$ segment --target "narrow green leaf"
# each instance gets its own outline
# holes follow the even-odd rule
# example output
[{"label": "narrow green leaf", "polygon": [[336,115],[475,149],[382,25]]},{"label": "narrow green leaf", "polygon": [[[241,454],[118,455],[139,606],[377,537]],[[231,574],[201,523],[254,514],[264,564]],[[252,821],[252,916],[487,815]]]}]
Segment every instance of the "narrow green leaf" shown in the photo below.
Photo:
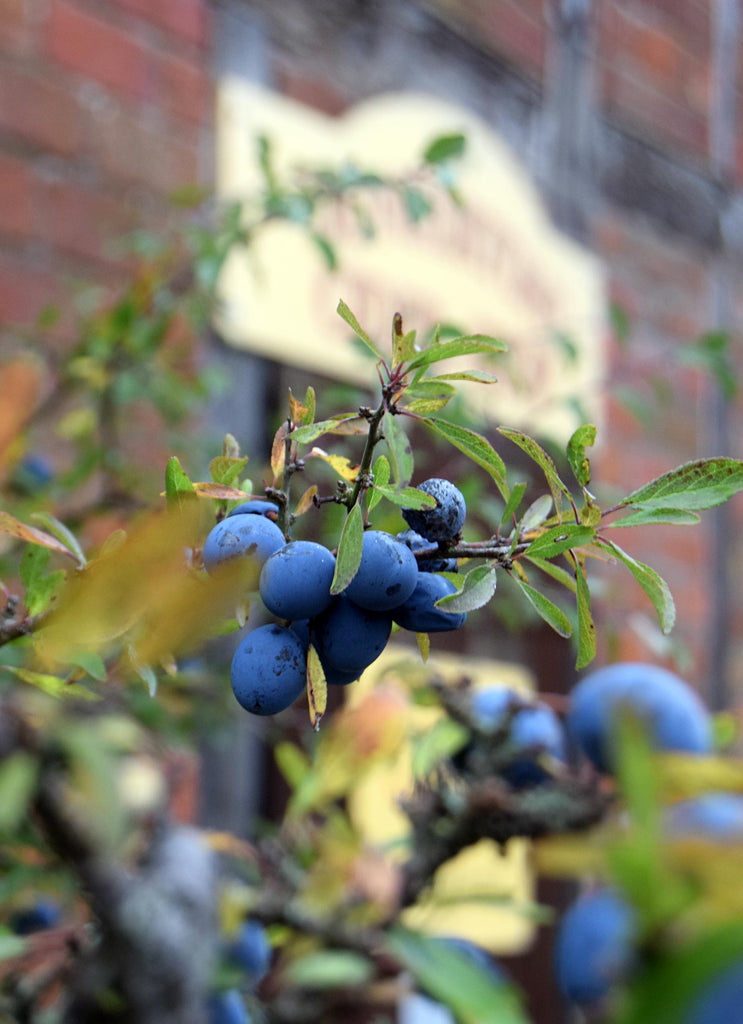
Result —
[{"label": "narrow green leaf", "polygon": [[416,639],[423,663],[427,663],[430,652],[430,636],[428,633],[416,632]]},{"label": "narrow green leaf", "polygon": [[434,603],[436,607],[451,613],[469,612],[483,606],[489,602],[495,592],[497,583],[495,566],[491,564],[478,566],[466,574],[461,590],[455,593],[444,596]]},{"label": "narrow green leaf", "polygon": [[43,547],[29,546],[23,554],[20,565],[20,575],[25,588],[24,602],[29,613],[35,615],[47,609],[65,581],[66,575],[62,569],[50,574],[45,573],[50,556],[49,550]]},{"label": "narrow green leaf", "polygon": [[350,511],[345,520],[340,537],[333,580],[330,588],[332,594],[338,594],[344,591],[356,574],[361,560],[363,540],[363,518],[360,506],[356,503]]},{"label": "narrow green leaf", "polygon": [[382,493],[377,489],[380,487],[384,488],[388,483],[391,475],[391,469],[389,461],[386,456],[381,455],[375,460],[372,471],[374,484],[368,493],[367,502],[368,513],[372,511],[382,498]]},{"label": "narrow green leaf", "polygon": [[414,466],[413,452],[407,435],[400,421],[400,416],[389,415],[385,419],[384,431],[395,480],[398,485],[405,486],[409,483],[412,477]]},{"label": "narrow green leaf", "polygon": [[696,513],[679,509],[645,508],[606,525],[612,527],[627,527],[656,524],[661,525],[694,525],[700,521],[700,516]]},{"label": "narrow green leaf", "polygon": [[589,460],[585,453],[585,449],[594,445],[597,433],[595,425],[588,423],[581,426],[574,432],[568,442],[566,453],[571,467],[578,483],[583,487],[587,487],[591,478],[591,470]]},{"label": "narrow green leaf", "polygon": [[25,752],[19,751],[5,758],[0,764],[0,833],[11,833],[27,818],[29,805],[38,778],[39,766],[37,759]]},{"label": "narrow green leaf", "polygon": [[412,973],[425,992],[451,1009],[459,1024],[528,1024],[515,991],[486,969],[475,963],[460,950],[444,941],[397,926],[388,931],[387,941],[392,954]]},{"label": "narrow green leaf", "polygon": [[501,525],[504,525],[514,517],[526,491],[527,486],[527,482],[521,482],[514,485],[509,499],[505,507],[501,520]]},{"label": "narrow green leaf", "polygon": [[314,420],[316,405],[316,397],[314,388],[308,385],[304,400],[304,405],[307,411],[303,419],[303,425],[310,425]]},{"label": "narrow green leaf", "polygon": [[276,744],[273,751],[276,763],[290,788],[295,789],[311,770],[310,762],[303,751],[296,745],[288,741],[283,741]]},{"label": "narrow green leaf", "polygon": [[424,163],[437,164],[450,159],[463,157],[466,146],[466,137],[460,133],[453,133],[439,136],[432,140],[425,149],[423,156]]},{"label": "narrow green leaf", "polygon": [[378,359],[383,359],[382,352],[360,325],[355,316],[345,302],[340,299],[336,310],[340,317],[344,320],[357,336],[371,351]]},{"label": "narrow green leaf", "polygon": [[528,549],[528,553],[533,556],[549,559],[556,557],[565,551],[589,544],[595,538],[596,532],[592,527],[574,524],[561,524],[548,530],[533,541]]},{"label": "narrow green leaf", "polygon": [[327,270],[331,271],[335,271],[338,266],[337,254],[333,245],[325,235],[316,231],[310,231],[310,238],[323,257]]},{"label": "narrow green leaf", "polygon": [[642,509],[679,509],[689,511],[700,511],[723,503],[743,488],[743,460],[720,457],[689,462],[655,479],[624,498],[619,505]]},{"label": "narrow green leaf", "polygon": [[530,603],[541,617],[547,622],[556,633],[565,638],[569,638],[573,632],[571,623],[562,611],[542,593],[521,579],[517,573],[513,573],[512,576]]},{"label": "narrow green leaf", "polygon": [[481,370],[470,370],[442,374],[426,379],[432,381],[444,381],[459,380],[487,384],[498,383],[498,378],[489,372]]},{"label": "narrow green leaf", "polygon": [[418,415],[427,416],[438,412],[449,404],[451,397],[435,399],[415,399],[407,403],[404,407],[409,411]]},{"label": "narrow green leaf", "polygon": [[503,460],[484,437],[469,429],[445,420],[436,418],[424,418],[423,422],[436,433],[442,436],[490,474],[505,501],[509,499],[510,493],[506,480],[506,472]]},{"label": "narrow green leaf", "polygon": [[393,320],[392,343],[393,358],[392,363],[393,367],[414,357],[417,351],[416,344],[417,331],[413,330],[402,334],[402,319],[400,314],[395,314]]},{"label": "narrow green leaf", "polygon": [[451,757],[464,747],[469,739],[469,730],[461,724],[448,717],[444,717],[435,722],[434,726],[414,739],[412,754],[412,770],[415,781],[426,777],[441,761]]},{"label": "narrow green leaf", "polygon": [[363,956],[355,952],[343,950],[323,950],[306,954],[290,962],[283,973],[289,985],[310,989],[332,989],[353,986],[361,986],[369,982],[374,973],[371,963]]},{"label": "narrow green leaf", "polygon": [[431,213],[433,205],[430,199],[418,188],[408,185],[403,185],[400,189],[400,195],[403,202],[408,219],[414,224],[418,223]]},{"label": "narrow green leaf", "polygon": [[236,484],[248,461],[248,456],[235,458],[229,456],[221,455],[212,459],[209,465],[210,474],[213,481],[227,486],[231,486]]},{"label": "narrow green leaf", "polygon": [[310,443],[325,434],[345,435],[366,433],[369,425],[365,419],[355,414],[348,415],[319,421],[295,428],[288,436],[296,443],[305,444]]},{"label": "narrow green leaf", "polygon": [[32,518],[44,524],[49,532],[65,545],[81,566],[85,566],[87,562],[86,557],[77,539],[68,528],[56,518],[50,514],[42,512],[35,512],[31,514]]},{"label": "narrow green leaf", "polygon": [[600,546],[608,550],[621,562],[628,568],[651,601],[657,613],[662,630],[666,634],[670,633],[675,623],[676,613],[674,601],[668,585],[657,572],[647,565],[636,560],[612,541],[601,539]]},{"label": "narrow green leaf", "polygon": [[82,685],[75,683],[68,683],[65,678],[18,667],[3,665],[1,669],[13,674],[24,682],[34,686],[53,697],[91,701],[100,699],[98,695]]},{"label": "narrow green leaf", "polygon": [[507,351],[507,345],[497,339],[484,335],[468,335],[432,345],[416,356],[409,365],[409,369],[414,370],[440,361],[465,355],[480,353],[492,355]]},{"label": "narrow green leaf", "polygon": [[575,558],[575,570],[579,634],[578,639],[578,655],[575,668],[581,669],[587,666],[593,659],[596,653],[596,631],[591,612],[591,597],[584,567],[579,560]]},{"label": "narrow green leaf", "polygon": [[534,558],[530,552],[523,557],[540,570],[573,593],[576,593],[576,582],[574,576],[561,566],[541,558]]},{"label": "narrow green leaf", "polygon": [[519,531],[521,534],[529,532],[541,526],[550,516],[553,506],[553,500],[551,495],[543,495],[538,498],[528,507],[521,520],[519,526]]},{"label": "narrow green leaf", "polygon": [[444,399],[447,400],[457,394],[456,387],[449,383],[436,378],[426,378],[408,386],[405,390],[405,398],[436,400]]},{"label": "narrow green leaf", "polygon": [[561,492],[571,500],[570,491],[561,479],[553,461],[540,445],[532,438],[520,431],[511,428],[499,427],[498,429],[501,434],[509,439],[519,447],[540,466],[544,473],[554,501],[555,509],[559,512],[561,508]]},{"label": "narrow green leaf", "polygon": [[183,501],[196,497],[196,493],[192,483],[182,467],[177,457],[173,456],[168,461],[165,474],[165,492],[168,505],[172,507],[180,508]]},{"label": "narrow green leaf", "polygon": [[376,484],[375,491],[400,507],[413,509],[436,508],[436,499],[414,487],[406,487],[399,490],[389,486]]},{"label": "narrow green leaf", "polygon": [[8,932],[4,929],[0,929],[0,962],[13,959],[22,955],[27,952],[29,944],[28,940]]},{"label": "narrow green leaf", "polygon": [[107,674],[105,664],[102,657],[97,652],[90,650],[79,650],[69,658],[70,663],[81,668],[96,681],[102,682],[106,682],[107,678]]}]

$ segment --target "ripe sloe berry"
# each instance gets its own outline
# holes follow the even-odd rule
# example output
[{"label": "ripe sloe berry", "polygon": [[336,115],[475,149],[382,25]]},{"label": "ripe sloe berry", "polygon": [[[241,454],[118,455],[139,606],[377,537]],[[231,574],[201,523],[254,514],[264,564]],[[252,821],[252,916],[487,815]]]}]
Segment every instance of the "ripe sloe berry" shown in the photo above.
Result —
[{"label": "ripe sloe berry", "polygon": [[369,530],[364,534],[361,560],[358,571],[344,592],[358,606],[373,611],[385,611],[398,607],[408,598],[415,588],[418,572],[417,562],[410,549],[390,534],[382,531]]},{"label": "ripe sloe berry", "polygon": [[456,591],[456,587],[443,576],[425,572],[419,572],[414,590],[408,599],[398,608],[394,609],[392,613],[394,621],[407,630],[424,633],[449,631],[461,628],[467,617],[465,612],[451,613],[435,606],[435,601]]},{"label": "ripe sloe berry", "polygon": [[[430,558],[417,558],[418,569],[422,572],[457,572],[457,558],[446,558],[430,557]],[[433,542],[427,540],[413,530],[409,529],[396,534],[396,539],[404,544],[414,552],[431,547]]]},{"label": "ripe sloe berry", "polygon": [[418,485],[417,489],[436,498],[436,508],[422,509],[403,509],[402,514],[409,527],[430,541],[444,541],[453,539],[462,529],[466,515],[466,503],[463,495],[450,481],[440,478],[431,478]]},{"label": "ripe sloe berry", "polygon": [[288,620],[311,618],[323,612],[330,604],[332,600],[330,589],[335,569],[335,558],[329,550],[320,544],[307,541],[295,541],[287,544],[269,557],[263,566],[260,578],[260,593],[265,606],[275,615]]},{"label": "ripe sloe berry", "polygon": [[231,559],[243,557],[253,559],[260,565],[272,554],[285,545],[286,541],[281,531],[275,523],[263,516],[251,514],[244,514],[226,518],[212,528],[203,546],[203,562],[207,571],[211,571],[217,566]]},{"label": "ripe sloe berry", "polygon": [[231,669],[231,679],[233,691],[238,702],[249,712],[259,715],[273,715],[289,707],[304,690],[306,681],[306,651],[299,637],[289,628],[270,623],[247,633],[234,653]]},{"label": "ripe sloe berry", "polygon": [[626,977],[634,962],[634,948],[635,920],[632,908],[612,889],[600,889],[580,898],[569,907],[561,919],[556,937],[555,964],[558,987],[565,997],[572,1002],[581,1005],[597,1003],[606,996],[612,985]]}]

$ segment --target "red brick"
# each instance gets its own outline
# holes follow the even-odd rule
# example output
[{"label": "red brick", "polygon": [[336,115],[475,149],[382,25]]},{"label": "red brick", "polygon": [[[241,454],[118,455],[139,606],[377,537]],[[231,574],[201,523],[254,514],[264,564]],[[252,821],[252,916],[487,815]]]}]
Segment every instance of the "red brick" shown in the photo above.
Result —
[{"label": "red brick", "polygon": [[38,182],[36,194],[36,209],[38,217],[38,236],[55,250],[94,262],[110,262],[114,261],[108,246],[126,231],[133,229],[135,221],[131,212],[119,202],[83,186],[67,182]]},{"label": "red brick", "polygon": [[164,56],[157,59],[155,73],[157,98],[167,112],[177,117],[198,123],[210,120],[213,101],[213,89],[211,81],[204,67],[176,57]]},{"label": "red brick", "polygon": [[209,20],[206,0],[116,0],[120,6],[150,21],[154,25],[172,32],[201,47],[206,47],[209,40]]},{"label": "red brick", "polygon": [[0,234],[27,236],[31,229],[31,186],[28,168],[23,162],[0,155]]},{"label": "red brick", "polygon": [[42,149],[69,156],[77,150],[80,137],[80,123],[78,106],[69,91],[56,86],[53,82],[16,67],[2,66],[0,70],[0,127]]},{"label": "red brick", "polygon": [[28,325],[58,294],[59,287],[52,274],[36,267],[14,263],[9,260],[4,260],[0,265],[0,326]]},{"label": "red brick", "polygon": [[148,56],[146,51],[133,37],[122,30],[84,12],[64,0],[53,0],[50,14],[46,27],[46,48],[51,58],[73,71],[122,93],[144,98],[148,85]]},{"label": "red brick", "polygon": [[140,183],[152,190],[166,195],[183,185],[199,181],[198,131],[195,127],[190,133],[181,130],[175,138],[175,128],[149,127],[119,110],[112,116],[101,121],[93,141],[104,172],[125,182]]},{"label": "red brick", "polygon": [[0,0],[0,50],[6,50],[11,52],[26,51],[30,46],[32,39],[32,32],[27,19],[26,0]]}]

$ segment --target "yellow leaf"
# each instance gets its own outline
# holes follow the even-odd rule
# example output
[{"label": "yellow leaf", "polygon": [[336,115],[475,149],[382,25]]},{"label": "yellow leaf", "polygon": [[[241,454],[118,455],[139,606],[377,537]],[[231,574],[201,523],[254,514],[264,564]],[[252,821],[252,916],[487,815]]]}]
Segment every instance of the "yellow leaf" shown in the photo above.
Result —
[{"label": "yellow leaf", "polygon": [[43,546],[77,560],[75,554],[52,535],[34,527],[28,526],[6,512],[0,512],[0,533],[6,534],[28,542]]},{"label": "yellow leaf", "polygon": [[317,457],[329,464],[340,477],[346,481],[351,483],[355,482],[359,466],[358,465],[352,465],[348,459],[342,456],[329,454],[318,447],[313,447],[307,457]]},{"label": "yellow leaf", "polygon": [[430,649],[430,637],[428,633],[419,633],[416,634],[416,638],[423,662],[427,662],[429,657]]},{"label": "yellow leaf", "polygon": [[273,439],[270,464],[274,479],[273,484],[274,487],[279,487],[282,483],[285,468],[286,450],[286,438],[289,431],[287,422],[283,422],[278,429]]},{"label": "yellow leaf", "polygon": [[307,686],[310,720],[315,730],[319,729],[320,722],[326,710],[327,704],[327,684],[319,656],[314,646],[310,645],[307,660]]},{"label": "yellow leaf", "polygon": [[318,489],[317,485],[311,485],[301,496],[294,511],[294,516],[299,516],[305,513],[312,506],[315,495],[318,493]]}]

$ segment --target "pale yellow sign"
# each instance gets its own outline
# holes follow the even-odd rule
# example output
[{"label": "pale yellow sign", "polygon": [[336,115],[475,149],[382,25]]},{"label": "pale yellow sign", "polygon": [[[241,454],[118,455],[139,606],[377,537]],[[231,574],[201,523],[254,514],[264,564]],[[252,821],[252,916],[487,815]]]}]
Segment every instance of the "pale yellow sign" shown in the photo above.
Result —
[{"label": "pale yellow sign", "polygon": [[435,210],[417,225],[409,224],[400,197],[386,189],[358,192],[376,228],[374,240],[365,239],[348,204],[325,208],[317,225],[339,251],[340,269],[330,274],[303,227],[278,221],[260,232],[250,249],[232,255],[224,273],[217,327],[228,343],[336,378],[369,385],[374,379],[369,365],[348,343],[349,331],[334,311],[342,297],[368,332],[386,347],[394,312],[402,313],[405,328],[425,332],[437,323],[453,323],[467,333],[493,334],[510,344],[510,357],[486,366],[500,377],[496,386],[466,385],[468,402],[487,419],[564,442],[579,423],[575,398],[594,422],[601,422],[600,389],[604,369],[606,322],[605,282],[597,258],[553,228],[533,184],[510,150],[481,120],[462,108],[425,95],[402,93],[376,97],[333,119],[241,80],[226,77],[218,85],[217,186],[220,198],[253,197],[260,182],[256,158],[256,137],[263,134],[271,138],[277,168],[281,176],[298,167],[339,167],[349,160],[362,169],[398,177],[414,171],[428,142],[439,135],[463,131],[467,140],[466,154],[458,166],[457,181],[465,205],[459,209],[443,191],[430,192]]},{"label": "pale yellow sign", "polygon": [[[438,708],[420,706],[411,702],[411,687],[421,675],[434,674],[452,684],[465,674],[475,687],[507,686],[527,696],[535,689],[532,675],[520,665],[458,655],[434,654],[424,667],[417,651],[391,642],[382,655],[347,692],[351,706],[373,691],[394,689],[402,697],[399,714],[404,718],[406,738],[393,758],[379,761],[362,773],[348,795],[349,813],[365,841],[403,859],[407,854],[408,819],[399,807],[400,798],[411,795],[414,786],[412,766],[415,738],[429,731],[442,713]],[[496,954],[512,954],[522,951],[533,940],[534,924],[528,912],[534,898],[534,885],[529,863],[529,842],[513,839],[502,849],[486,839],[464,850],[440,868],[430,891],[405,913],[404,923],[432,934],[463,937]]]}]

